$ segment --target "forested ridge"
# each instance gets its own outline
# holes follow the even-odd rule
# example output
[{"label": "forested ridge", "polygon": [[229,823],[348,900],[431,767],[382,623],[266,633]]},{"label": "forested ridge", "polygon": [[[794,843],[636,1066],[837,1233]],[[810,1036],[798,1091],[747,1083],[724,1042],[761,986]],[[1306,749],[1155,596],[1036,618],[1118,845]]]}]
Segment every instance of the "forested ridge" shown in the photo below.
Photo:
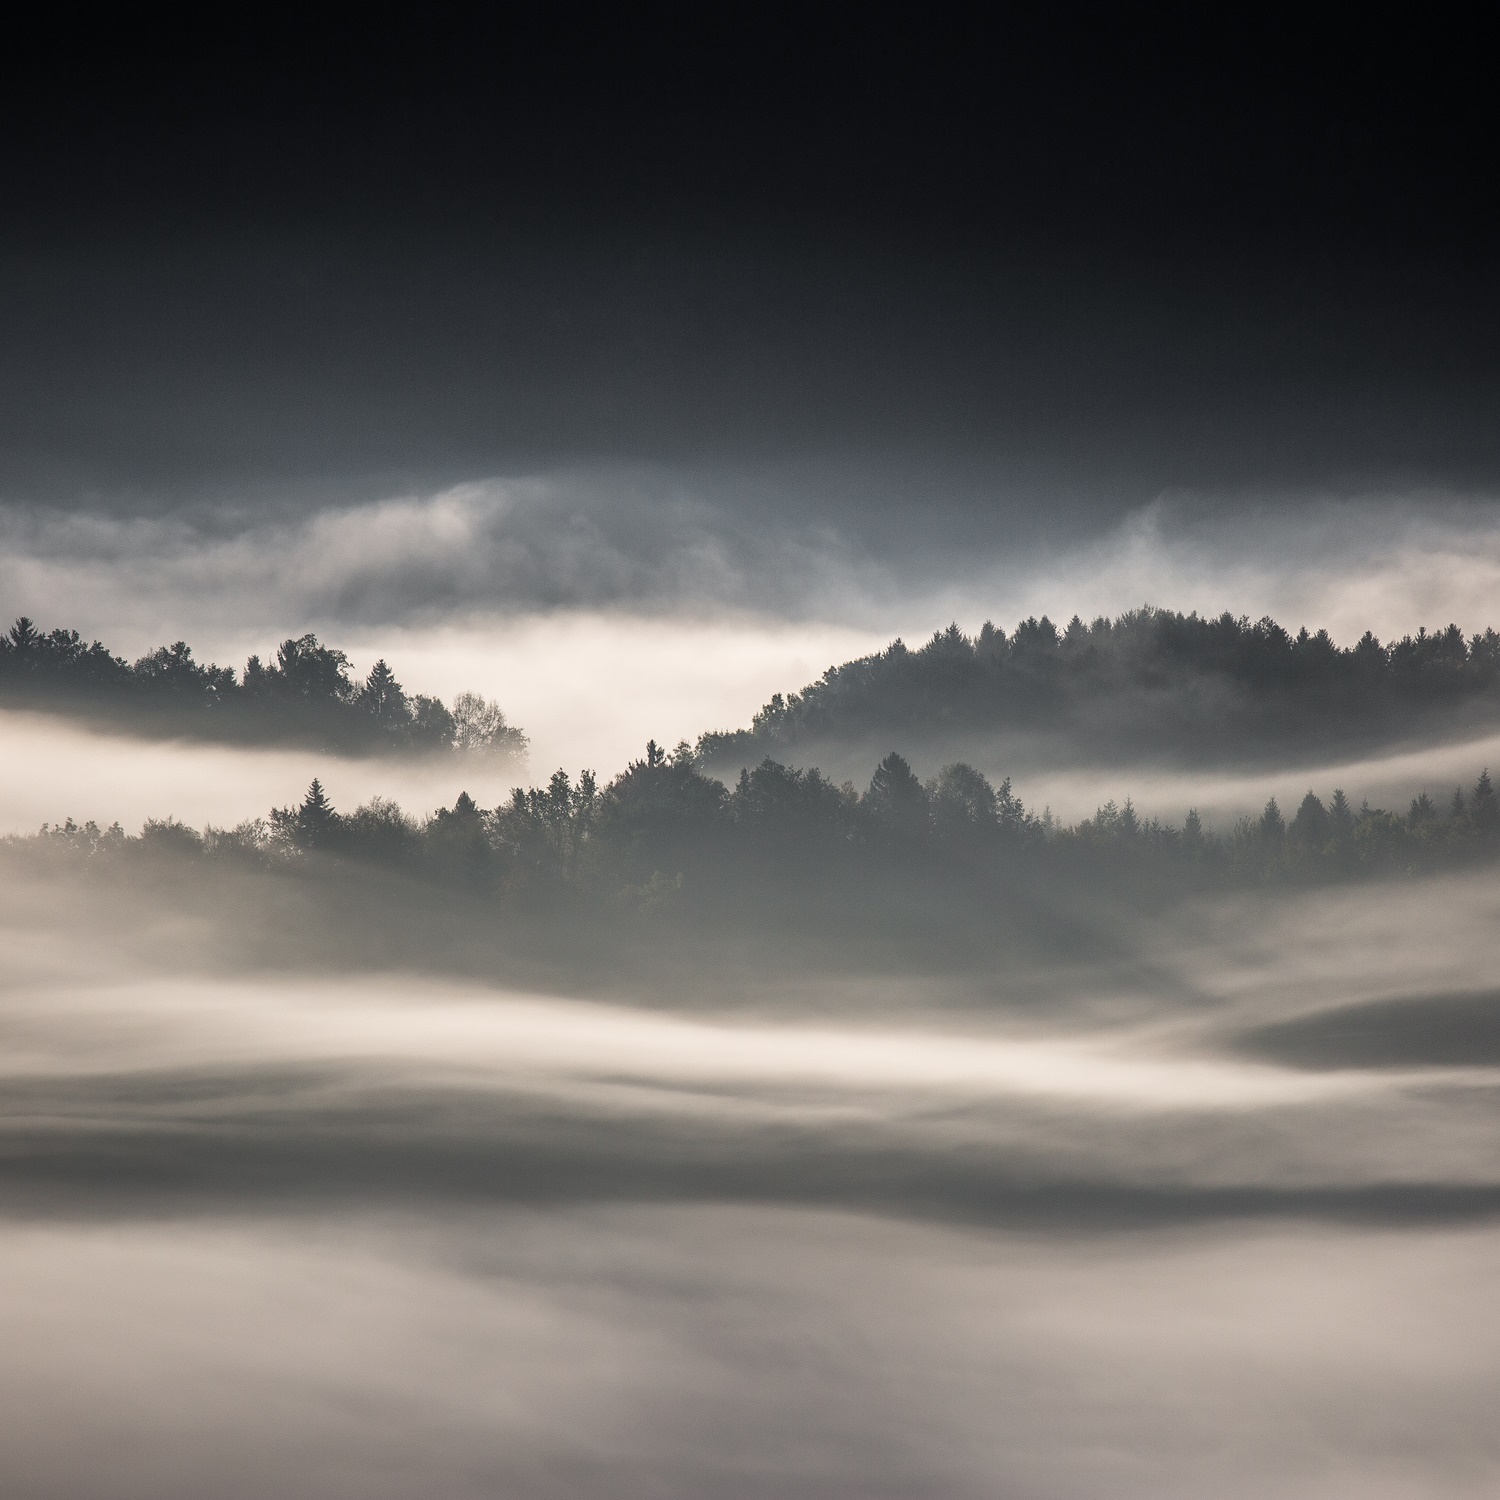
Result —
[{"label": "forested ridge", "polygon": [[[1113,619],[1073,620],[1061,631],[1046,617],[1025,620],[1009,635],[989,622],[972,638],[952,624],[915,650],[896,640],[884,651],[833,667],[800,693],[774,695],[745,730],[704,732],[695,746],[702,767],[729,776],[768,757],[798,764],[834,762],[851,771],[895,742],[931,763],[1009,751],[1030,736],[1044,742],[1048,758],[1101,764],[1160,758],[1188,763],[1292,760],[1484,730],[1500,723],[1500,636],[1492,628],[1468,637],[1455,625],[1384,644],[1369,633],[1349,648],[1336,645],[1325,631],[1290,633],[1272,620],[1198,616],[1145,607]],[[421,753],[479,749],[520,760],[528,742],[495,705],[467,692],[450,704],[405,690],[382,659],[362,681],[353,677],[347,655],[310,635],[286,639],[266,662],[253,655],[242,670],[199,662],[183,640],[130,662],[67,627],[42,631],[23,616],[0,640],[0,704],[84,716],[133,732],[247,743],[299,743],[339,753]]]},{"label": "forested ridge", "polygon": [[408,693],[382,658],[362,681],[352,677],[348,655],[309,634],[283,641],[270,661],[251,655],[242,672],[197,660],[184,640],[156,649],[132,663],[69,628],[41,631],[24,616],[0,640],[0,705],[87,716],[137,733],[180,736],[250,744],[300,744],[342,753],[427,754],[460,751],[524,761],[528,738],[495,705],[472,693],[460,694],[449,707],[436,697]]},{"label": "forested ridge", "polygon": [[419,820],[381,797],[343,814],[315,779],[302,802],[232,828],[195,830],[170,820],[149,822],[138,836],[71,821],[6,841],[11,848],[107,868],[146,856],[330,876],[340,869],[382,869],[524,910],[573,910],[591,902],[649,912],[727,910],[737,900],[857,900],[862,891],[964,891],[973,898],[997,878],[1194,894],[1207,889],[1326,883],[1462,867],[1500,854],[1500,806],[1486,769],[1469,789],[1455,787],[1441,800],[1422,792],[1403,812],[1351,804],[1343,792],[1308,793],[1289,817],[1273,800],[1226,831],[1209,830],[1193,809],[1177,824],[1139,817],[1131,802],[1107,804],[1072,826],[1028,810],[1007,779],[997,787],[970,765],[953,763],[924,783],[899,753],[886,755],[863,790],[767,759],[728,786],[706,773],[686,742],[669,754],[652,741],[643,756],[601,788],[594,774],[555,772],[545,786],[518,788],[499,806],[484,809],[465,793],[451,806]]},{"label": "forested ridge", "polygon": [[[1007,882],[1165,893],[1349,880],[1459,867],[1500,853],[1500,810],[1486,770],[1470,786],[1423,792],[1402,811],[1354,805],[1335,787],[1213,831],[1189,808],[1178,823],[1140,817],[1129,800],[1068,826],[1026,807],[1008,778],[996,784],[971,763],[953,758],[925,782],[892,750],[861,786],[768,754],[721,780],[730,740],[739,750],[831,724],[873,729],[887,704],[917,718],[946,703],[980,723],[983,712],[1046,715],[1048,703],[1086,716],[1096,704],[1193,700],[1186,684],[1219,676],[1245,690],[1273,722],[1267,734],[1297,732],[1275,715],[1308,714],[1314,737],[1330,724],[1426,722],[1420,714],[1493,703],[1500,641],[1492,631],[1467,639],[1455,627],[1384,646],[1369,636],[1347,651],[1305,631],[1293,638],[1271,624],[1145,612],[1057,632],[1045,621],[1025,622],[1011,638],[988,626],[972,641],[952,626],[917,653],[899,647],[831,671],[806,694],[774,704],[741,736],[709,735],[668,752],[655,743],[610,781],[561,771],[487,809],[465,794],[430,816],[414,817],[387,799],[341,811],[316,780],[302,802],[229,829],[194,830],[172,820],[149,822],[139,834],[69,821],[8,842],[10,850],[109,871],[145,857],[336,880],[339,872],[377,871],[522,911],[624,910],[731,918],[735,908],[840,909],[851,922],[915,892],[984,921],[985,892]],[[464,694],[452,706],[405,692],[383,661],[357,682],[343,653],[308,636],[285,641],[269,663],[252,656],[243,673],[197,662],[181,641],[130,664],[68,630],[43,634],[23,618],[0,643],[0,700],[21,704],[108,704],[213,738],[298,741],[346,751],[477,750],[514,756],[526,742],[493,705]],[[1201,710],[1229,701],[1203,690]]]},{"label": "forested ridge", "polygon": [[1060,631],[1048,617],[1026,619],[1009,635],[989,622],[972,638],[953,624],[914,651],[898,639],[884,651],[834,667],[800,693],[776,694],[754,717],[750,729],[704,733],[696,747],[705,764],[731,773],[768,755],[799,760],[845,745],[860,749],[891,741],[927,751],[958,744],[972,756],[988,737],[1044,735],[1053,754],[1095,764],[1150,758],[1216,762],[1269,760],[1386,744],[1424,736],[1469,732],[1500,723],[1500,636],[1491,628],[1467,638],[1456,625],[1384,644],[1368,631],[1353,647],[1338,647],[1324,630],[1292,634],[1269,618],[1204,617],[1145,607],[1086,625],[1077,615]]}]

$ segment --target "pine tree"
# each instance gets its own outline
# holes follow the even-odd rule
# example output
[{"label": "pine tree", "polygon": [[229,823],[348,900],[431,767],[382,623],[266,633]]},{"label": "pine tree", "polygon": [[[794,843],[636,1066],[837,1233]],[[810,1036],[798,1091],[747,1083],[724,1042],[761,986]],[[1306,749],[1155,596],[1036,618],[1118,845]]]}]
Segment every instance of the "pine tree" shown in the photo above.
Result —
[{"label": "pine tree", "polygon": [[928,796],[908,762],[893,750],[877,767],[863,801],[877,828],[888,837],[907,839],[918,837],[925,832],[928,820]]},{"label": "pine tree", "polygon": [[1319,850],[1328,842],[1331,826],[1331,821],[1327,810],[1314,792],[1309,791],[1301,803],[1290,827],[1289,834],[1291,841],[1300,847],[1310,851]]},{"label": "pine tree", "polygon": [[298,845],[305,849],[327,848],[341,821],[319,780],[314,778],[296,815],[295,838]]},{"label": "pine tree", "polygon": [[392,727],[404,724],[409,717],[407,694],[383,658],[376,662],[360,690],[358,701],[361,707],[383,726]]},{"label": "pine tree", "polygon": [[1346,795],[1342,789],[1336,789],[1333,795],[1329,811],[1330,823],[1335,840],[1346,841],[1352,834],[1355,820]]},{"label": "pine tree", "polygon": [[1475,825],[1482,830],[1489,831],[1500,821],[1500,810],[1497,806],[1487,767],[1481,773],[1470,799],[1471,813]]},{"label": "pine tree", "polygon": [[1260,831],[1262,839],[1269,845],[1279,847],[1285,836],[1285,823],[1276,800],[1273,796],[1267,803],[1260,820]]}]

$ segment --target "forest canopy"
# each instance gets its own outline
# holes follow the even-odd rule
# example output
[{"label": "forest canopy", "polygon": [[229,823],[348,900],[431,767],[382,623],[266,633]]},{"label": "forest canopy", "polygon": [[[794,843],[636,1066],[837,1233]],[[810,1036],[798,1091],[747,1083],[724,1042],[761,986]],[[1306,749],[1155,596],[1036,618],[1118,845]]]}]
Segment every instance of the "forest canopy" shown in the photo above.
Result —
[{"label": "forest canopy", "polygon": [[1307,758],[1421,738],[1477,733],[1500,722],[1500,636],[1491,628],[1467,638],[1456,625],[1384,644],[1368,631],[1354,646],[1338,647],[1324,630],[1292,634],[1270,618],[1203,617],[1147,607],[1087,624],[1076,616],[1061,630],[1048,617],[1026,619],[1009,635],[988,621],[973,638],[953,624],[916,650],[897,639],[884,651],[831,668],[801,692],[771,697],[746,729],[705,733],[696,748],[706,766],[729,773],[765,758],[841,760],[894,740],[936,759],[958,750],[983,757],[987,745],[1036,737],[1046,741],[1049,757],[1092,763],[1153,759],[1227,763]]},{"label": "forest canopy", "polygon": [[199,662],[185,641],[161,647],[130,663],[96,640],[87,643],[76,630],[57,628],[43,632],[24,616],[0,640],[0,705],[88,717],[134,733],[252,744],[299,744],[344,754],[479,754],[524,763],[528,737],[508,722],[499,707],[474,693],[460,693],[449,706],[436,697],[408,693],[382,658],[362,681],[353,677],[348,656],[310,634],[284,640],[269,661],[252,654],[239,676],[232,668]]},{"label": "forest canopy", "polygon": [[1010,884],[1193,896],[1207,889],[1327,883],[1465,867],[1500,854],[1500,804],[1487,771],[1438,800],[1424,791],[1403,812],[1352,804],[1342,790],[1307,794],[1289,816],[1274,799],[1224,832],[1209,830],[1191,808],[1178,825],[1140,816],[1128,799],[1069,826],[1027,808],[1006,779],[998,786],[968,764],[952,763],[924,782],[898,752],[884,756],[863,789],[767,759],[740,774],[732,788],[706,773],[686,742],[669,753],[652,741],[643,756],[603,786],[586,770],[575,780],[564,770],[488,809],[463,792],[452,806],[418,819],[383,797],[341,813],[315,779],[301,802],[232,828],[197,831],[171,820],[149,822],[138,836],[70,821],[8,842],[12,850],[50,853],[106,868],[146,854],[331,878],[340,870],[384,870],[521,911],[577,914],[584,907],[693,914],[717,920],[785,904],[866,919],[871,898],[897,904],[921,892],[910,912],[946,911],[984,921],[986,892]]},{"label": "forest canopy", "polygon": [[[896,640],[882,652],[832,667],[801,692],[773,695],[745,729],[703,733],[694,752],[705,769],[730,777],[767,759],[855,771],[895,742],[930,764],[963,760],[1020,766],[1039,745],[1049,762],[1287,763],[1441,737],[1475,735],[1500,724],[1500,637],[1492,628],[1468,637],[1455,625],[1384,644],[1368,632],[1353,646],[1338,647],[1324,630],[1292,634],[1271,619],[1209,618],[1145,607],[1119,616],[1056,627],[1049,618],[1023,620],[1010,634],[988,622],[971,638],[954,623],[915,650]],[[41,630],[23,616],[0,640],[0,705],[89,717],[133,733],[257,744],[300,744],[345,754],[483,753],[522,762],[528,741],[495,704],[468,692],[451,703],[405,690],[383,659],[358,680],[345,653],[309,634],[284,640],[267,661],[252,655],[242,671],[198,661],[186,641],[160,647],[132,663],[68,628]]]}]

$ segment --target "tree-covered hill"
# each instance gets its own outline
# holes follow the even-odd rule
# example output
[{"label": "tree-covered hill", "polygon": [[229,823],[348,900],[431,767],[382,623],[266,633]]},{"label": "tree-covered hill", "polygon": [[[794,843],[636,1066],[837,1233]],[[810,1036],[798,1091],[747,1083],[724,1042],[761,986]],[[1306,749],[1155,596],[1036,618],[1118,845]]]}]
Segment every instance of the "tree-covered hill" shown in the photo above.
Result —
[{"label": "tree-covered hill", "polygon": [[1326,801],[1310,789],[1289,818],[1273,799],[1229,829],[1211,830],[1189,809],[1179,825],[1140,817],[1132,805],[1110,802],[1072,826],[1029,810],[1006,779],[997,787],[971,765],[952,763],[924,783],[896,751],[881,759],[863,790],[769,760],[741,773],[732,787],[704,773],[686,743],[669,754],[652,741],[644,755],[603,785],[587,770],[575,781],[560,768],[543,787],[515,788],[506,801],[489,810],[462,793],[452,807],[418,819],[383,797],[344,814],[315,779],[302,802],[230,829],[195,831],[172,821],[148,823],[140,837],[70,822],[0,844],[105,861],[154,850],[270,870],[383,868],[529,909],[582,910],[589,902],[704,911],[744,901],[834,899],[872,888],[983,893],[994,876],[1195,895],[1207,889],[1329,883],[1464,868],[1500,855],[1500,803],[1486,769],[1470,789],[1415,797],[1405,812],[1353,805],[1339,788]]},{"label": "tree-covered hill", "polygon": [[472,693],[460,694],[450,707],[435,697],[407,693],[382,659],[361,682],[352,676],[347,655],[310,635],[285,640],[269,662],[252,655],[240,675],[231,668],[198,662],[185,641],[162,647],[130,663],[96,640],[87,643],[76,630],[58,628],[43,632],[24,616],[0,640],[0,706],[80,716],[121,730],[156,737],[182,737],[243,744],[296,744],[347,754],[411,754],[476,753],[523,762],[528,740],[495,705]]},{"label": "tree-covered hill", "polygon": [[1441,736],[1469,736],[1500,725],[1500,636],[1492,629],[1468,638],[1454,625],[1384,644],[1368,633],[1353,647],[1339,647],[1325,631],[1291,633],[1270,619],[1209,618],[1146,607],[1111,619],[1073,620],[1061,631],[1047,618],[1024,620],[1010,636],[989,622],[971,639],[954,624],[914,651],[898,639],[882,652],[837,666],[799,693],[773,696],[747,729],[704,734],[697,747],[704,764],[728,775],[767,756],[841,767],[895,741],[923,758],[1090,763],[1160,760],[1202,764],[1315,761],[1333,752],[1370,750]]}]

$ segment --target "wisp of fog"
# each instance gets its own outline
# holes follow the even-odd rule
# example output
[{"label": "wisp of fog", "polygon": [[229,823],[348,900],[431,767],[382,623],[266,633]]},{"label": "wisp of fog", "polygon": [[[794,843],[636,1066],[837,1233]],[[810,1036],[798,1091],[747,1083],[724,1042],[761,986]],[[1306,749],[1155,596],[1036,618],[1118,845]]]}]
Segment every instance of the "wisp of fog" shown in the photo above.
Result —
[{"label": "wisp of fog", "polygon": [[[1105,957],[1065,948],[954,977],[700,967],[685,990],[604,979],[546,990],[367,965],[355,931],[336,939],[342,969],[243,959],[234,929],[291,921],[276,893],[245,888],[223,903],[183,901],[169,870],[119,888],[21,864],[7,875],[4,1122],[6,1467],[22,1493],[201,1494],[518,1494],[991,1494],[997,1473],[1023,1494],[1480,1494],[1495,1466],[1492,1272],[1497,1240],[1495,950],[1500,887],[1491,873],[1320,893],[1212,898],[1149,914]],[[1397,1043],[1372,1057],[1372,1031]]]}]

